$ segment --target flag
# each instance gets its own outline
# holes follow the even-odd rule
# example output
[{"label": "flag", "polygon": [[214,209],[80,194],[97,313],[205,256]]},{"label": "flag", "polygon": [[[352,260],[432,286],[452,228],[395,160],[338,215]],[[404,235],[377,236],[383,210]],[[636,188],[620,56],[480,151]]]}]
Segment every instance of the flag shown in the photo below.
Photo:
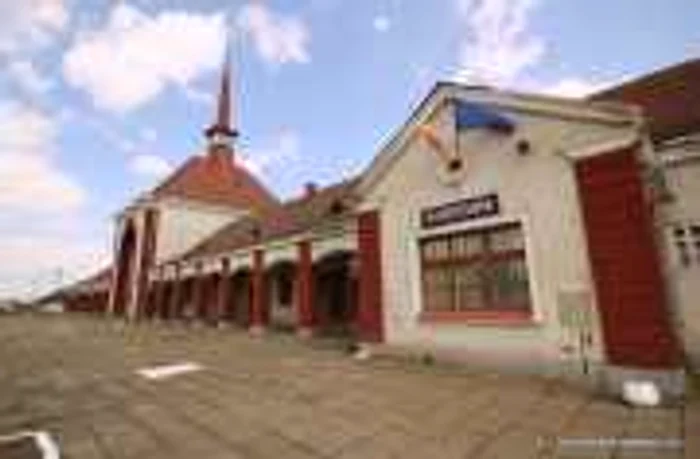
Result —
[{"label": "flag", "polygon": [[508,117],[500,113],[494,108],[484,104],[469,102],[459,100],[456,101],[455,116],[455,125],[458,130],[462,129],[485,128],[491,129],[505,133],[511,133],[515,128],[515,123]]},{"label": "flag", "polygon": [[437,154],[438,158],[444,163],[447,164],[453,155],[444,144],[440,137],[440,136],[435,127],[429,124],[424,124],[417,127],[416,133],[418,137],[427,142],[433,152]]}]

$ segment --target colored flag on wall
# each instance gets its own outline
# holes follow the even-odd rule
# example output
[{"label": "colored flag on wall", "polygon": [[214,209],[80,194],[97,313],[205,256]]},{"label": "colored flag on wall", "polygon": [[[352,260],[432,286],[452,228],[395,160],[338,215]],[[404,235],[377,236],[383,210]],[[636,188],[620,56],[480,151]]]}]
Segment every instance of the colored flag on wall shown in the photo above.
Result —
[{"label": "colored flag on wall", "polygon": [[515,128],[515,122],[508,117],[498,112],[498,110],[488,105],[457,100],[455,110],[455,123],[457,129],[487,128],[507,133],[511,133]]}]

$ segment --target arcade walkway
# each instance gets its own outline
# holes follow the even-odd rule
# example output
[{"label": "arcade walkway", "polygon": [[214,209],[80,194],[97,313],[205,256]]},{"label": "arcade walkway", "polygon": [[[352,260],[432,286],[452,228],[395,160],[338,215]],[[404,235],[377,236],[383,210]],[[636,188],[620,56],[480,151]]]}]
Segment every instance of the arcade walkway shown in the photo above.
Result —
[{"label": "arcade walkway", "polygon": [[[612,437],[677,439],[684,436],[691,442],[691,430],[700,428],[699,415],[683,425],[683,409],[633,410],[542,379],[498,375],[441,366],[429,366],[391,360],[353,361],[336,350],[315,348],[292,337],[270,335],[256,341],[237,329],[202,328],[194,330],[162,325],[127,325],[75,315],[68,316],[0,316],[0,436],[25,428],[47,430],[59,439],[65,458],[122,458],[353,457],[357,458],[410,457],[481,457],[485,458],[572,457],[611,457],[614,447],[570,446],[569,450],[546,454],[552,438],[608,438]],[[194,361],[204,366],[201,371],[153,381],[142,378],[133,372],[140,367],[184,361]],[[680,449],[649,451],[617,451],[616,458],[679,458]]]}]

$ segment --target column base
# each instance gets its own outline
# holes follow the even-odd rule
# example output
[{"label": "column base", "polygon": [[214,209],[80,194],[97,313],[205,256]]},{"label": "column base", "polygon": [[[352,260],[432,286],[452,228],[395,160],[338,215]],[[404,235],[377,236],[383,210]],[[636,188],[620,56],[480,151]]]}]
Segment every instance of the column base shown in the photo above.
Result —
[{"label": "column base", "polygon": [[251,325],[248,330],[250,336],[255,337],[260,337],[264,335],[265,331],[265,327],[263,325],[259,325],[255,324],[257,325]]},{"label": "column base", "polygon": [[228,321],[224,320],[219,320],[216,325],[217,328],[221,330],[224,330],[230,328],[230,324]]}]

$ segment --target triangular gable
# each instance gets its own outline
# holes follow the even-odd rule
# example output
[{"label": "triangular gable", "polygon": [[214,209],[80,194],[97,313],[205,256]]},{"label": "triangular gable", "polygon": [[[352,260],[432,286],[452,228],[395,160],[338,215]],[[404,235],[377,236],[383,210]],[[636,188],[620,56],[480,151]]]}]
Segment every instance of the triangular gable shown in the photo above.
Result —
[{"label": "triangular gable", "polygon": [[497,90],[482,86],[471,86],[450,82],[438,82],[412,112],[407,121],[386,141],[372,161],[361,175],[361,179],[357,187],[358,196],[366,196],[373,188],[405,150],[405,146],[422,126],[427,125],[439,111],[455,101],[465,101],[480,107],[491,107],[492,112],[517,112],[541,114],[568,119],[575,119],[587,122],[621,126],[642,122],[637,110],[625,105],[606,102],[602,103],[534,94],[528,94]]}]

